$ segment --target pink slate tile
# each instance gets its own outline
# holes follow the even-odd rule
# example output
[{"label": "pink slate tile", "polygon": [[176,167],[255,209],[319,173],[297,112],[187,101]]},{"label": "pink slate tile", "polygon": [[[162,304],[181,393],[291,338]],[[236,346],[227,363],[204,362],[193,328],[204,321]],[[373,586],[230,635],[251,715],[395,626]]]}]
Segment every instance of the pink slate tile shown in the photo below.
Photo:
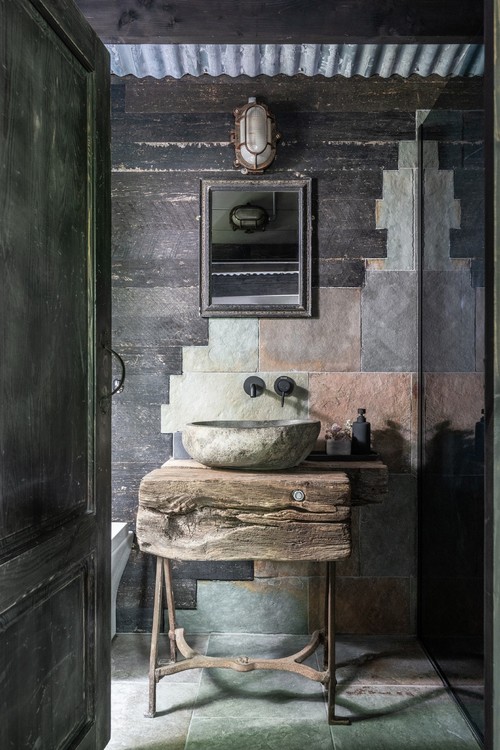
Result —
[{"label": "pink slate tile", "polygon": [[379,453],[392,472],[410,472],[412,445],[415,436],[412,430],[414,403],[412,396],[412,373],[330,372],[328,373],[312,373],[309,380],[310,394],[310,418],[321,419],[322,427],[320,435],[323,438],[326,427],[334,422],[342,424],[348,419],[355,420],[359,407],[366,408],[366,417],[371,424],[372,438],[372,449]]}]

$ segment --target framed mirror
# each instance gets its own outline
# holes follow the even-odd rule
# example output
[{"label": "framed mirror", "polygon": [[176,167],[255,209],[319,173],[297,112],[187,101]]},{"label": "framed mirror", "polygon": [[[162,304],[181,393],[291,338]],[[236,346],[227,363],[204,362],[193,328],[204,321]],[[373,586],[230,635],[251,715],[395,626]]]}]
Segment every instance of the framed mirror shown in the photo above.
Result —
[{"label": "framed mirror", "polygon": [[311,179],[300,179],[276,181],[257,179],[219,181],[201,180],[201,316],[311,317]]}]

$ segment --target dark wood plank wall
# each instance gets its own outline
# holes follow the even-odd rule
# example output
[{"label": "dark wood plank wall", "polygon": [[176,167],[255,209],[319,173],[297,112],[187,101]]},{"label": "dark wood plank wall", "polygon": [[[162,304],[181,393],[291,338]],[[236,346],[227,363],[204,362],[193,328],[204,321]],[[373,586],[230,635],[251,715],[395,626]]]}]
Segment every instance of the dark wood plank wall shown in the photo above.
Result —
[{"label": "dark wood plank wall", "polygon": [[152,0],[77,0],[80,8],[103,41],[122,43],[231,43],[239,44],[272,43],[286,43],[405,42],[451,42],[482,38],[483,18],[482,4],[472,0],[442,0],[438,3],[434,0],[319,0],[313,4],[291,0],[276,0],[264,4],[259,0],[240,0],[236,7],[233,0],[184,0],[180,3],[168,3]]},{"label": "dark wood plank wall", "polygon": [[[200,317],[198,304],[199,192],[200,178],[231,178],[240,174],[232,168],[233,152],[228,144],[234,106],[244,103],[250,94],[263,98],[272,108],[283,136],[270,176],[310,176],[314,178],[315,251],[314,285],[362,287],[366,258],[383,258],[386,253],[386,231],[375,229],[375,200],[382,197],[382,170],[398,169],[398,142],[415,138],[415,110],[420,109],[482,109],[482,80],[405,79],[281,78],[185,78],[181,80],[117,79],[113,81],[113,216],[114,346],[123,355],[127,366],[126,390],[114,402],[114,444],[113,519],[134,523],[139,482],[143,475],[162,464],[171,454],[171,436],[160,434],[160,404],[169,402],[169,374],[181,373],[182,345],[207,345],[208,321]],[[128,631],[149,628],[155,574],[150,559],[134,549],[119,595],[118,629]],[[178,606],[196,607],[196,578],[242,579],[253,577],[250,563],[175,565]]]}]

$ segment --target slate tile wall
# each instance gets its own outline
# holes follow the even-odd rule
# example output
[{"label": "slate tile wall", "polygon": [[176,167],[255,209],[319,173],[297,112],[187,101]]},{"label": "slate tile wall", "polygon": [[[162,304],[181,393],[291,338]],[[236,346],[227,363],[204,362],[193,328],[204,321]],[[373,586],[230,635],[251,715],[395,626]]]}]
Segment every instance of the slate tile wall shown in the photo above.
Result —
[{"label": "slate tile wall", "polygon": [[[483,593],[484,529],[484,464],[481,440],[476,438],[476,427],[484,407],[484,180],[482,112],[432,112],[423,123],[422,138],[432,138],[438,147],[439,167],[446,169],[453,182],[454,196],[459,203],[459,224],[450,228],[448,247],[432,241],[430,256],[425,255],[432,222],[426,224],[425,215],[434,196],[427,196],[425,180],[422,207],[426,229],[423,250],[422,318],[423,406],[423,464],[421,476],[420,521],[420,633],[431,655],[455,689],[466,679],[484,651]],[[474,719],[479,727],[482,721],[480,705]],[[446,662],[449,653],[453,653],[453,662]]]},{"label": "slate tile wall", "polygon": [[[339,628],[352,633],[413,633],[415,628],[416,494],[414,475],[416,439],[416,280],[413,224],[416,178],[416,111],[430,108],[473,109],[481,107],[481,82],[432,79],[313,79],[280,77],[272,78],[184,78],[180,81],[125,78],[113,80],[113,219],[114,345],[127,364],[126,390],[113,401],[113,519],[127,521],[133,529],[140,478],[172,455],[172,432],[185,404],[194,409],[196,391],[210,407],[210,394],[225,388],[223,402],[236,418],[249,407],[241,387],[247,373],[265,373],[270,389],[275,376],[290,373],[302,387],[302,399],[285,408],[319,417],[324,425],[355,416],[358,406],[365,406],[372,422],[374,445],[391,469],[390,491],[386,503],[353,511],[353,557],[339,565]],[[310,320],[205,320],[198,310],[199,179],[240,177],[232,167],[233,154],[228,142],[233,109],[252,95],[260,96],[270,104],[283,135],[276,161],[267,174],[277,177],[310,176],[314,178],[314,283],[319,315]],[[184,624],[192,630],[249,628],[293,632],[316,628],[320,620],[320,597],[324,581],[319,566],[242,562],[203,569],[178,563],[175,572],[176,597]],[[134,549],[119,591],[118,630],[146,630],[150,627],[154,573],[150,558]],[[284,417],[276,397],[268,394],[266,413]],[[476,121],[471,117],[459,127],[473,129]],[[460,253],[459,229],[451,244]]]}]

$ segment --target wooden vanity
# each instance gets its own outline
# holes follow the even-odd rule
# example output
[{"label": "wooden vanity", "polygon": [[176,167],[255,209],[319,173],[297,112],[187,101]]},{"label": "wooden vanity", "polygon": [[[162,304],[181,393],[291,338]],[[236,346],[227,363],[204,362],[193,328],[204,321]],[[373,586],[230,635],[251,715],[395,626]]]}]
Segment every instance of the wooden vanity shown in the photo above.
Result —
[{"label": "wooden vanity", "polygon": [[[335,590],[335,561],[347,558],[351,552],[351,505],[380,502],[387,490],[387,469],[381,461],[322,463],[307,461],[293,469],[269,472],[211,469],[192,461],[171,460],[161,468],[146,475],[140,484],[137,536],[141,550],[157,557],[157,567],[150,666],[150,694],[148,715],[154,717],[156,710],[156,684],[163,676],[194,668],[222,667],[244,672],[260,669],[275,669],[295,672],[325,685],[328,689],[328,719],[331,724],[346,722],[335,715],[335,633],[334,612]],[[326,563],[327,575],[324,630],[313,633],[309,644],[299,652],[284,659],[263,659],[247,657],[209,657],[194,652],[185,641],[183,628],[176,628],[170,564],[170,560],[233,560],[318,561]],[[169,619],[170,663],[160,664],[158,658],[158,640],[164,592],[167,599]],[[325,649],[324,670],[316,670],[302,663],[323,642]],[[177,650],[183,655],[183,660],[177,661]]]}]

